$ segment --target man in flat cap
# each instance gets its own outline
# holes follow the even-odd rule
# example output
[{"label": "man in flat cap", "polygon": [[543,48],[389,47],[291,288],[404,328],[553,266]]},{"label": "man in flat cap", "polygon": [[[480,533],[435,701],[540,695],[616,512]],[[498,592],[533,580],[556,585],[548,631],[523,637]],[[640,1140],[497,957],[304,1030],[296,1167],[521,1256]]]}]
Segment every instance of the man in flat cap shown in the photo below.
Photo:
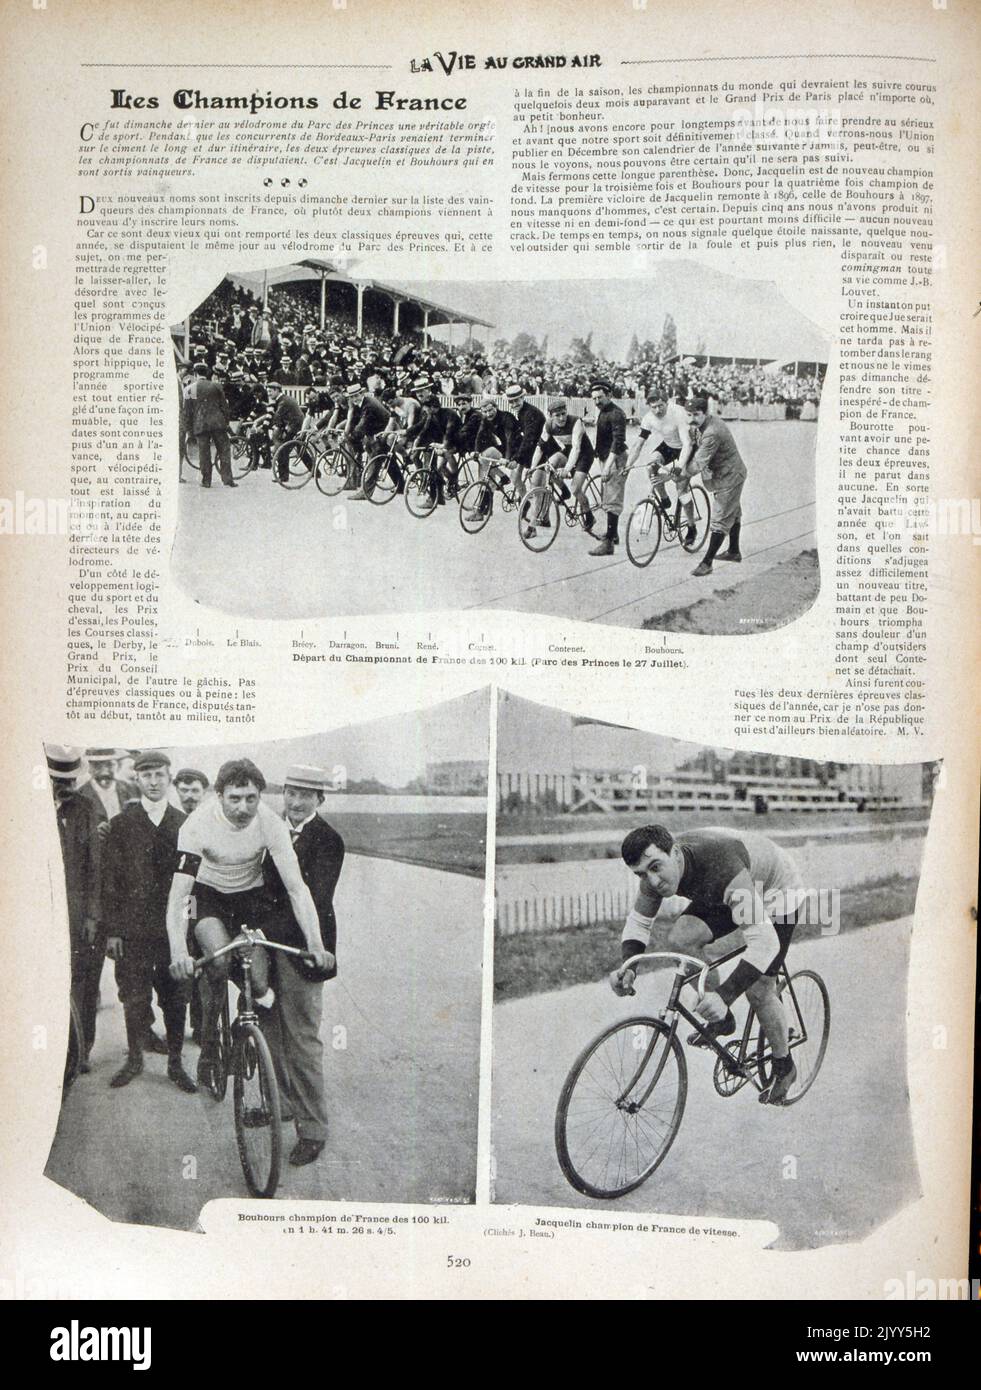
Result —
[{"label": "man in flat cap", "polygon": [[188,815],[201,803],[209,787],[209,779],[205,773],[193,768],[181,768],[174,777],[174,787],[183,812]]},{"label": "man in flat cap", "polygon": [[153,990],[162,1009],[166,1035],[168,1079],[181,1091],[193,1094],[197,1087],[183,1067],[182,1058],[189,981],[170,976],[170,954],[166,925],[166,908],[180,828],[186,816],[169,803],[167,796],[171,781],[170,759],[163,751],[142,751],[133,764],[141,799],[129,805],[111,822],[106,842],[103,909],[108,933],[108,953],[115,961],[117,989],[125,1012],[128,1058],[109,1083],[116,1089],[127,1085],[143,1071],[143,1050]]},{"label": "man in flat cap", "polygon": [[55,806],[65,879],[71,954],[71,987],[81,1020],[83,1048],[80,1071],[89,1071],[88,1055],[94,1043],[100,979],[105,958],[105,935],[101,928],[102,838],[98,833],[99,819],[92,801],[82,795],[77,786],[83,760],[76,748],[48,744],[44,747]]},{"label": "man in flat cap", "polygon": [[[344,841],[319,812],[329,785],[327,774],[316,766],[292,765],[284,780],[284,818],[301,871],[316,909],[324,951],[329,952],[327,968],[318,969],[278,952],[271,953],[275,975],[275,1003],[263,1028],[270,1045],[280,1087],[294,1118],[298,1142],[290,1154],[291,1165],[302,1166],[316,1160],[325,1146],[328,1124],[325,1089],[323,1046],[320,1034],[323,1010],[323,983],[336,975],[336,922],[333,899],[344,858]],[[302,948],[306,943],[274,864],[269,860],[269,882],[276,908],[265,931],[271,940]]]}]

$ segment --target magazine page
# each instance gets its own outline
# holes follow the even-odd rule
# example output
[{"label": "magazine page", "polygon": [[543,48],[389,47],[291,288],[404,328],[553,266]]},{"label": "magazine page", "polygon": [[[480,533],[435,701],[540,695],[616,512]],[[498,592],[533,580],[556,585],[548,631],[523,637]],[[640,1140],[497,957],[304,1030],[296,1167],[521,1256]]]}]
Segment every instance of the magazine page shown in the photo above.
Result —
[{"label": "magazine page", "polygon": [[617,0],[476,12],[366,0],[272,6],[36,2],[8,6],[4,59],[5,435],[0,511],[8,804],[3,845],[5,1103],[3,1289],[11,1299],[209,1298],[217,1278],[234,1298],[481,1299],[968,1299],[976,857],[979,504],[974,450],[977,12],[954,0],[865,0],[839,13]]}]

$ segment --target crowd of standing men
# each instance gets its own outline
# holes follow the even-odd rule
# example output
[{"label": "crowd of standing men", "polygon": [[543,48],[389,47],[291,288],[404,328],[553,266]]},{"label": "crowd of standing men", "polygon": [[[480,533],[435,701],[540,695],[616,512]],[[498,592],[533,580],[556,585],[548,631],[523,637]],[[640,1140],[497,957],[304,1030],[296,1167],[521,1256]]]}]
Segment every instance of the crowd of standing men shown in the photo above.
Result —
[{"label": "crowd of standing men", "polygon": [[[187,958],[203,954],[201,927],[224,912],[232,935],[242,919],[243,893],[225,889],[247,888],[251,926],[309,953],[306,965],[272,952],[260,965],[266,977],[264,1024],[285,1103],[284,1117],[294,1120],[299,1141],[290,1158],[297,1165],[315,1160],[325,1145],[327,1126],[321,1026],[323,983],[336,973],[336,923],[332,901],[344,857],[343,841],[319,812],[328,784],[327,774],[313,767],[290,767],[284,783],[282,817],[259,801],[267,786],[261,772],[248,759],[224,763],[212,788],[205,772],[187,766],[174,773],[165,750],[129,751],[95,747],[84,750],[47,744],[46,753],[63,859],[71,948],[72,991],[82,1031],[80,1072],[90,1072],[105,959],[114,961],[115,982],[125,1018],[127,1054],[108,1084],[119,1090],[143,1074],[145,1053],[167,1055],[167,1077],[182,1093],[195,1094],[214,1056],[214,1010],[201,1007],[227,987],[227,972],[211,968],[195,983]],[[200,1052],[196,1082],[184,1067],[183,1057],[188,1010]],[[167,916],[177,882],[191,899],[175,937]],[[164,1037],[154,1029],[153,996],[162,1014]],[[210,845],[220,842],[224,848],[212,859]]]}]

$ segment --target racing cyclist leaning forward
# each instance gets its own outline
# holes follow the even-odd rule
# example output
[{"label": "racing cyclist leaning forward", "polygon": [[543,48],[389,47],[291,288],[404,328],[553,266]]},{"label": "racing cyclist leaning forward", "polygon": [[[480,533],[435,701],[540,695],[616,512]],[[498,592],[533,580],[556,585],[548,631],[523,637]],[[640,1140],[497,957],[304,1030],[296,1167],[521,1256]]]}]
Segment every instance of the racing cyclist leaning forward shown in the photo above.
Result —
[{"label": "racing cyclist leaning forward", "polygon": [[[776,987],[776,976],[784,960],[796,923],[803,884],[794,858],[762,834],[717,828],[694,829],[674,835],[663,825],[652,824],[631,831],[623,841],[621,856],[640,881],[638,894],[622,933],[622,962],[645,952],[653,931],[667,927],[666,945],[685,953],[695,951],[713,958],[712,943],[738,930],[743,934],[747,949],[725,980],[704,994],[694,1011],[708,1021],[706,1031],[716,1038],[736,1031],[730,1004],[742,993],[755,1009],[773,1055],[774,1080],[759,1097],[762,1104],[782,1104],[797,1075],[790,1053],[787,1018]],[[610,974],[612,990],[619,995],[631,992],[636,971],[621,967]],[[705,1046],[696,1032],[688,1042]]]}]

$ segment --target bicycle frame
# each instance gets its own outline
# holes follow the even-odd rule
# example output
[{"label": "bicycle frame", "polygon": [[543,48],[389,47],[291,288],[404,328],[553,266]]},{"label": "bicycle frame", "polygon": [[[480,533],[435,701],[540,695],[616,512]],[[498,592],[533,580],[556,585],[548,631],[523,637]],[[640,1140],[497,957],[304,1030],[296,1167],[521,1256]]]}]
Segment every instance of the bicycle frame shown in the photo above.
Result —
[{"label": "bicycle frame", "polygon": [[287,955],[309,958],[309,953],[299,948],[292,947],[268,940],[260,929],[251,929],[242,924],[238,935],[225,945],[195,960],[195,975],[199,974],[216,960],[232,952],[240,954],[243,974],[242,987],[245,1007],[240,1010],[237,1016],[237,1022],[255,1022],[259,1019],[254,1006],[252,990],[252,955],[257,947],[279,951]]},{"label": "bicycle frame", "polygon": [[[745,1048],[746,1038],[745,1029],[740,1044],[739,1053],[735,1056],[707,1031],[705,1022],[689,1010],[680,1000],[681,990],[690,984],[701,998],[704,994],[708,973],[743,954],[747,947],[740,946],[713,961],[703,962],[679,952],[655,952],[639,954],[626,960],[619,969],[621,975],[630,968],[638,974],[642,966],[649,962],[666,959],[678,962],[667,1003],[657,1016],[667,1024],[672,1038],[677,1033],[679,1016],[695,1030],[706,1045],[720,1058],[727,1070],[751,1081],[759,1092],[765,1088],[757,1076],[755,1067],[746,1065]],[[652,1035],[639,1067],[616,1103],[630,1109],[642,1107],[660,1076],[668,1054],[667,1048],[643,1097],[639,1101],[626,1103],[626,1098],[649,1062],[659,1035]],[[790,1044],[791,1050],[807,1041],[807,1032],[785,961],[777,978],[782,978],[792,1000],[799,1031]]]}]

